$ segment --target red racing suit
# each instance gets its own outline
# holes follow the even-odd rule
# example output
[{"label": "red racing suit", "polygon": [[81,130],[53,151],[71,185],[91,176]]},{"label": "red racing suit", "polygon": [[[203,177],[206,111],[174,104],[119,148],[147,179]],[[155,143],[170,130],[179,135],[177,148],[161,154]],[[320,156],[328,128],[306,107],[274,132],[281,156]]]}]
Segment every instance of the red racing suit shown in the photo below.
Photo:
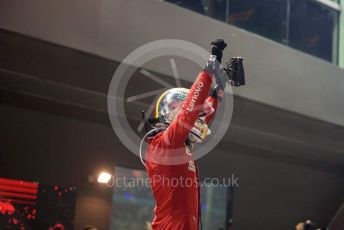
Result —
[{"label": "red racing suit", "polygon": [[[154,210],[155,215],[152,224],[152,230],[198,230],[200,218],[200,194],[198,169],[192,155],[185,146],[185,142],[206,100],[211,103],[215,110],[217,107],[217,99],[212,96],[208,97],[212,82],[212,78],[207,72],[202,71],[193,85],[180,110],[176,117],[166,130],[155,135],[155,136],[148,139],[148,147],[146,151],[146,168],[150,181],[153,194],[156,201],[156,206]],[[184,157],[182,164],[169,165],[168,163],[160,164],[156,157],[158,156],[160,160],[165,158],[168,159],[171,155]],[[206,116],[205,121],[209,123],[216,113]]]}]

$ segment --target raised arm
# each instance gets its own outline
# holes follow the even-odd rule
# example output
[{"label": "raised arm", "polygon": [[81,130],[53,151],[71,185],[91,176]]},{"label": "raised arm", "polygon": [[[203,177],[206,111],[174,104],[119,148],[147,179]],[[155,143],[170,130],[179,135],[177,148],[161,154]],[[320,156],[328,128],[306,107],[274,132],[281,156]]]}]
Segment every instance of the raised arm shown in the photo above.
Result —
[{"label": "raised arm", "polygon": [[170,145],[177,145],[175,146],[183,145],[191,130],[195,122],[199,115],[205,101],[208,97],[212,82],[212,77],[204,69],[198,76],[196,81],[192,86],[187,97],[182,106],[178,114],[174,120],[169,126],[162,136],[163,140]]},{"label": "raised arm", "polygon": [[[223,91],[225,86],[228,81],[228,77],[224,70],[220,66],[223,51],[227,45],[221,38],[211,43],[212,47],[211,51],[212,55],[206,65],[205,69],[199,75],[196,81],[191,88],[189,93],[180,110],[176,117],[173,121],[169,126],[162,136],[167,145],[174,145],[178,146],[183,145],[190,132],[193,127],[195,122],[198,117],[209,94],[213,78],[215,78],[218,87]],[[215,99],[209,98],[209,101],[216,105],[214,105],[215,110],[217,106],[217,100]],[[206,118],[207,122],[211,120],[215,114]],[[216,96],[220,92],[217,88],[216,90]]]}]

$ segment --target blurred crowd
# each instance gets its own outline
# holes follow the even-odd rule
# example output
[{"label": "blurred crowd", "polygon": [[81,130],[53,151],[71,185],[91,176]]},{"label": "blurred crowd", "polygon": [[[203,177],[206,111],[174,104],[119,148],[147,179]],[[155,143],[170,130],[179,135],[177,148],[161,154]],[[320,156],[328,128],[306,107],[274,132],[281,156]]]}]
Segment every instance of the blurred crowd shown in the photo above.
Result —
[{"label": "blurred crowd", "polygon": [[295,230],[326,230],[326,228],[324,228],[319,226],[318,227],[316,223],[311,221],[312,220],[306,220],[305,222],[301,222],[299,223],[295,226]]}]

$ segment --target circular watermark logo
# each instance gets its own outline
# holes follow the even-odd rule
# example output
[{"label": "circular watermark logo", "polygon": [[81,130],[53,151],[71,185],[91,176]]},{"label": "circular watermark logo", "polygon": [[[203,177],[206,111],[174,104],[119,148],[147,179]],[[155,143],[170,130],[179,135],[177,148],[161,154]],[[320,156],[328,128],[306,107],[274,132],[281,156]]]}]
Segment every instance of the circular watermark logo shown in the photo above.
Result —
[{"label": "circular watermark logo", "polygon": [[[183,76],[179,76],[178,69],[174,57],[179,57],[189,60],[198,66],[201,72],[210,57],[210,52],[195,44],[187,41],[174,39],[164,39],[148,43],[136,49],[125,58],[118,67],[112,77],[109,88],[107,100],[109,118],[112,126],[120,141],[135,155],[140,156],[140,146],[143,136],[138,134],[143,131],[144,123],[143,119],[135,130],[129,122],[128,116],[126,113],[126,104],[135,102],[156,96],[149,104],[145,104],[147,117],[151,116],[158,98],[163,92],[171,88],[178,87],[183,87],[180,80],[184,80]],[[192,159],[196,160],[202,157],[208,153],[216,146],[226,133],[232,117],[233,107],[233,92],[230,84],[226,89],[224,99],[217,110],[216,115],[212,122],[210,127],[211,133],[204,142],[195,145],[192,155]],[[154,159],[155,163],[167,165],[173,165],[184,164],[190,162],[190,153],[188,153],[186,146],[182,146],[166,149],[166,144],[164,147],[157,142],[154,142]],[[142,67],[145,63],[164,57],[170,57],[170,64],[171,74],[175,79],[175,86],[159,77],[148,69]],[[127,96],[126,90],[130,80],[138,70],[145,78],[145,85],[154,84],[161,85],[162,88],[145,92],[140,94]],[[148,145],[144,145],[142,152],[144,153]],[[144,160],[151,160],[151,156],[149,159],[143,154]],[[137,113],[139,118],[141,111],[138,109]],[[137,86],[144,88],[144,86]]]}]

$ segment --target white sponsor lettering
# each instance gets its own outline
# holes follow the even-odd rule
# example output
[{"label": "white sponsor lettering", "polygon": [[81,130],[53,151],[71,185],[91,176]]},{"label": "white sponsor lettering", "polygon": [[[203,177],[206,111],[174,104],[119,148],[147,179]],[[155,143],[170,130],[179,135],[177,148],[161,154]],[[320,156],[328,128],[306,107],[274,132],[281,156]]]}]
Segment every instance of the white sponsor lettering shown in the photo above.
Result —
[{"label": "white sponsor lettering", "polygon": [[203,82],[199,82],[197,85],[196,89],[194,93],[190,102],[189,103],[188,107],[185,109],[188,110],[190,112],[192,112],[194,108],[196,101],[200,93],[201,89],[204,85]]}]

